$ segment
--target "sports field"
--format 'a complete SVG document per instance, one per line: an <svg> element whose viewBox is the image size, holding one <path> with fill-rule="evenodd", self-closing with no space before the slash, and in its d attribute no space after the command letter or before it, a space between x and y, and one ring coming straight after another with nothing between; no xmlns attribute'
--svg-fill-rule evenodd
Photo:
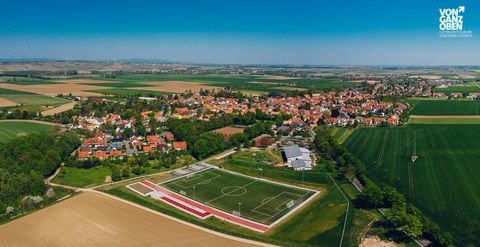
<svg viewBox="0 0 480 247"><path fill-rule="evenodd" d="M17 121L8 122L10 121L3 122L3 120L0 124L0 143L6 142L16 137L19 137L30 133L34 133L51 131L55 128L51 125L38 123L29 122L27 121L23 122Z"/></svg>
<svg viewBox="0 0 480 247"><path fill-rule="evenodd" d="M216 169L211 169L189 176L181 178L162 184L166 188L189 197L204 204L234 215L239 215L244 218L263 224L270 225L292 210L313 195L313 191L298 188L280 184L269 182Z"/></svg>
<svg viewBox="0 0 480 247"><path fill-rule="evenodd" d="M411 111L411 115L480 115L480 101L452 100L424 100L418 102Z"/></svg>
<svg viewBox="0 0 480 247"><path fill-rule="evenodd" d="M355 131L343 144L346 147L366 164L368 176L374 181L391 185L399 189L425 213L447 230L453 234L457 245L464 246L471 244L475 246L480 245L480 181L478 177L480 170L480 125L416 125L410 124L401 128L362 128ZM410 157L415 153L419 158L413 164Z"/></svg>

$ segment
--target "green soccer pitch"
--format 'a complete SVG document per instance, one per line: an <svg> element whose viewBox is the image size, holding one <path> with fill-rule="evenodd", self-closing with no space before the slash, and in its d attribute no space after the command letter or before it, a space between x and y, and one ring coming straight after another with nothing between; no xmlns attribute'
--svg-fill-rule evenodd
<svg viewBox="0 0 480 247"><path fill-rule="evenodd" d="M259 223L270 225L304 202L317 192L267 181L216 169L210 169L205 171L190 175L167 182L160 185L173 191L188 197L206 205Z"/></svg>

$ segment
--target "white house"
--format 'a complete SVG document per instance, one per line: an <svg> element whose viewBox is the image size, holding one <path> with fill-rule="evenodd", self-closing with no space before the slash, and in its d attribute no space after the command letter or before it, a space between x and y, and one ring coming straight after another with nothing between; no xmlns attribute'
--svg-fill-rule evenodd
<svg viewBox="0 0 480 247"><path fill-rule="evenodd" d="M283 153L287 163L288 167L292 167L295 170L311 170L312 168L312 164L311 153L308 149L304 148L301 148L297 145L292 145L283 148Z"/></svg>

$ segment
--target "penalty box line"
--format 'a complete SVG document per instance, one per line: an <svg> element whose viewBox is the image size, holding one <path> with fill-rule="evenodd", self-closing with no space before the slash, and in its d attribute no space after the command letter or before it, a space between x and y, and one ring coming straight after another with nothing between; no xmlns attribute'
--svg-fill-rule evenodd
<svg viewBox="0 0 480 247"><path fill-rule="evenodd" d="M295 193L284 191L283 191L276 196L270 199L266 202L261 204L255 208L251 210L252 212L256 213L269 217L261 222L264 223L264 224L271 219L275 217L279 214L289 208L287 207L286 207L283 209L279 209L277 208L287 203L291 200L288 200L280 204L274 209L278 211L278 212L271 215L264 213L256 211L256 209L260 207L277 197L284 193L292 194L295 195L300 196L297 200L301 199L308 195L310 193L308 192L307 192L304 194L303 195ZM297 205L295 208L299 206L301 205ZM274 221L272 224L275 223Z"/></svg>

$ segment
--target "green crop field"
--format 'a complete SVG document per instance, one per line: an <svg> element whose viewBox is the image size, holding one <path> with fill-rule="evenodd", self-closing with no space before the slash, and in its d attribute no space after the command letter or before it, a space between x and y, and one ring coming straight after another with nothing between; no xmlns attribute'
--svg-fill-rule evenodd
<svg viewBox="0 0 480 247"><path fill-rule="evenodd" d="M70 101L63 99L51 96L41 95L33 95L29 94L21 95L11 94L9 95L2 95L1 97L5 98L18 104L30 105L47 106L51 106L63 104L70 102Z"/></svg>
<svg viewBox="0 0 480 247"><path fill-rule="evenodd" d="M50 125L38 123L24 122L0 122L0 143L4 143L16 137L18 137L32 133L37 133L42 132L53 131L54 127Z"/></svg>
<svg viewBox="0 0 480 247"><path fill-rule="evenodd" d="M418 102L412 110L410 115L480 115L480 101L452 100L424 100Z"/></svg>
<svg viewBox="0 0 480 247"><path fill-rule="evenodd" d="M6 95L35 95L35 94L27 92L15 90L10 89L0 88L0 96L3 97Z"/></svg>
<svg viewBox="0 0 480 247"><path fill-rule="evenodd" d="M362 128L355 131L343 144L347 148L364 162L367 168L366 172L369 177L380 184L388 184L396 187L406 195L408 199L439 224L442 228L451 232L454 236L457 245L464 246L470 244L474 246L480 245L480 181L477 177L480 172L480 125L414 125L410 124L401 128ZM413 164L411 157L415 153L419 157Z"/></svg>
<svg viewBox="0 0 480 247"><path fill-rule="evenodd" d="M263 76L243 75L224 75L220 74L198 75L168 74L131 74L127 75L120 75L115 78L109 78L108 80L120 82L118 83L113 83L93 84L112 87L117 89L133 87L148 86L141 82L162 81L182 81L203 83L207 85L222 87L229 87L241 91L248 91L261 93L278 92L312 89L322 90L326 90L331 88L346 87L353 85L353 82L343 81L335 77L327 77L320 79L295 78L291 79L274 79ZM105 78L96 78L100 80Z"/></svg>
<svg viewBox="0 0 480 247"><path fill-rule="evenodd" d="M185 177L168 182L161 185L173 191L184 194L198 201L229 213L240 212L241 216L250 220L269 225L274 222L314 194L312 191L296 188L290 186L273 183L216 169L209 169L209 170L198 173L190 177Z"/></svg>
<svg viewBox="0 0 480 247"><path fill-rule="evenodd" d="M452 93L460 92L461 93L480 92L480 87L471 85L468 85L464 86L450 86L446 88L436 88L435 87L434 92L442 92L448 95Z"/></svg>

